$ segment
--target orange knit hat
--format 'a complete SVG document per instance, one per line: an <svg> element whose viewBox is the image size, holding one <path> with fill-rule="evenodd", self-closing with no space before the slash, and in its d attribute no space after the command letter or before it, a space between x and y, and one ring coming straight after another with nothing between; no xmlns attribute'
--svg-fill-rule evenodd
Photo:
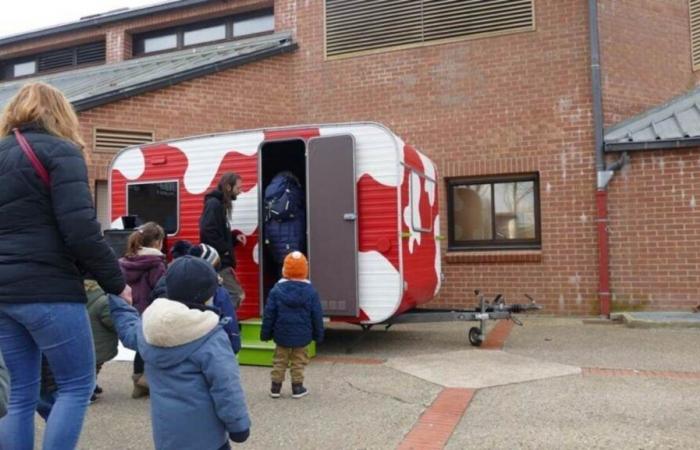
<svg viewBox="0 0 700 450"><path fill-rule="evenodd" d="M283 276L288 279L306 279L308 276L308 263L304 254L298 251L295 251L288 254L284 260L283 271Z"/></svg>

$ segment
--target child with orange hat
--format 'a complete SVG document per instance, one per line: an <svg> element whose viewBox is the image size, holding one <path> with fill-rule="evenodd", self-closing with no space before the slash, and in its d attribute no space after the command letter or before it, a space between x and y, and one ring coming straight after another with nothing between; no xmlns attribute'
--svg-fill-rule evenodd
<svg viewBox="0 0 700 450"><path fill-rule="evenodd" d="M282 273L284 278L280 279L270 292L265 307L261 332L261 340L266 341L273 339L276 345L271 374L271 384L270 397L279 399L287 368L289 367L292 384L292 398L300 398L308 394L308 390L304 387L304 369L309 360L306 348L311 341L323 342L323 315L319 296L308 279L308 263L305 256L300 251L294 251L285 256Z"/></svg>

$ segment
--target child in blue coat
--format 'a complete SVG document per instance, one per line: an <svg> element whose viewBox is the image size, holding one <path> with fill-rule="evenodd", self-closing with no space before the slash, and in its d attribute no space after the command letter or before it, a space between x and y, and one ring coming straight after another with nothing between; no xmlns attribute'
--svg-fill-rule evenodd
<svg viewBox="0 0 700 450"><path fill-rule="evenodd" d="M270 397L279 398L286 371L290 367L293 398L300 398L308 394L308 390L304 387L304 369L309 360L306 348L312 340L321 343L323 339L323 314L318 294L308 279L308 262L301 252L295 251L285 257L282 271L284 276L271 290L265 306L260 340L266 341L273 339L276 345L271 376L271 384Z"/></svg>
<svg viewBox="0 0 700 450"><path fill-rule="evenodd" d="M165 282L169 299L159 298L146 309L140 319L136 310L119 297L110 296L111 314L121 340L126 347L141 352L150 380L151 415L155 447L160 450L218 450L230 448L229 441L242 442L248 438L251 424L240 380L239 368L228 338L217 314L205 308L205 303L212 298L218 285L217 275L209 264L199 258L185 256L174 261L166 273Z"/></svg>

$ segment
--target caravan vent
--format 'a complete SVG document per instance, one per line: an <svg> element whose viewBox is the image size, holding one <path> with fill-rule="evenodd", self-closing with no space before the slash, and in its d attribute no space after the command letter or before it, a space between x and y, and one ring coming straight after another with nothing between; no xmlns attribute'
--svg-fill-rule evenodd
<svg viewBox="0 0 700 450"><path fill-rule="evenodd" d="M94 133L94 150L97 152L108 152L112 153L130 146L153 142L154 140L153 132L135 131L120 130L99 128L95 128Z"/></svg>
<svg viewBox="0 0 700 450"><path fill-rule="evenodd" d="M534 30L534 0L394 0L390 1L342 0L326 0L326 51L327 57L411 45L419 45L452 39L461 39L491 35Z"/></svg>
<svg viewBox="0 0 700 450"><path fill-rule="evenodd" d="M697 70L700 69L700 0L690 0L689 4L690 12L690 25L692 62L693 70Z"/></svg>

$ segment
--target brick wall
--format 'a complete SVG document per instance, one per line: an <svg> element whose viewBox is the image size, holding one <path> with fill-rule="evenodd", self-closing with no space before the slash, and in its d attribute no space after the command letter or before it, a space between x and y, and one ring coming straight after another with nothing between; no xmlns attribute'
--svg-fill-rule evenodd
<svg viewBox="0 0 700 450"><path fill-rule="evenodd" d="M596 309L596 250L594 228L594 186L586 12L585 1L536 0L537 31L337 60L323 59L323 2L293 1L277 1L277 11L296 11L277 20L296 30L300 48L294 66L301 122L369 120L383 123L435 160L445 176L488 175L540 171L543 249L539 252L481 252L477 255L447 252L443 267L447 280L433 306L467 306L473 303L473 288L480 288L489 293L502 292L513 300L528 291L544 304L548 313L588 313ZM442 234L447 235L445 187L440 183Z"/></svg>
<svg viewBox="0 0 700 450"><path fill-rule="evenodd" d="M700 152L696 149L668 152L654 152L632 155L631 162L611 184L610 195L610 227L611 281L613 288L613 300L619 307L646 309L687 309L700 303L698 291L700 284L700 172Z"/></svg>
<svg viewBox="0 0 700 450"><path fill-rule="evenodd" d="M625 309L687 309L700 302L698 293L700 266L700 213L694 204L700 199L700 154L695 149L682 151L631 153L631 162L610 184L609 193L611 283L614 307ZM688 0L601 0L599 10L601 34L605 121L608 126L663 103L693 88L698 82L698 74L691 71Z"/></svg>
<svg viewBox="0 0 700 450"><path fill-rule="evenodd" d="M599 0L599 26L601 37L601 62L604 73L603 81L605 124L609 126L660 104L693 88L700 79L700 72L693 72L691 62L688 0Z"/></svg>

